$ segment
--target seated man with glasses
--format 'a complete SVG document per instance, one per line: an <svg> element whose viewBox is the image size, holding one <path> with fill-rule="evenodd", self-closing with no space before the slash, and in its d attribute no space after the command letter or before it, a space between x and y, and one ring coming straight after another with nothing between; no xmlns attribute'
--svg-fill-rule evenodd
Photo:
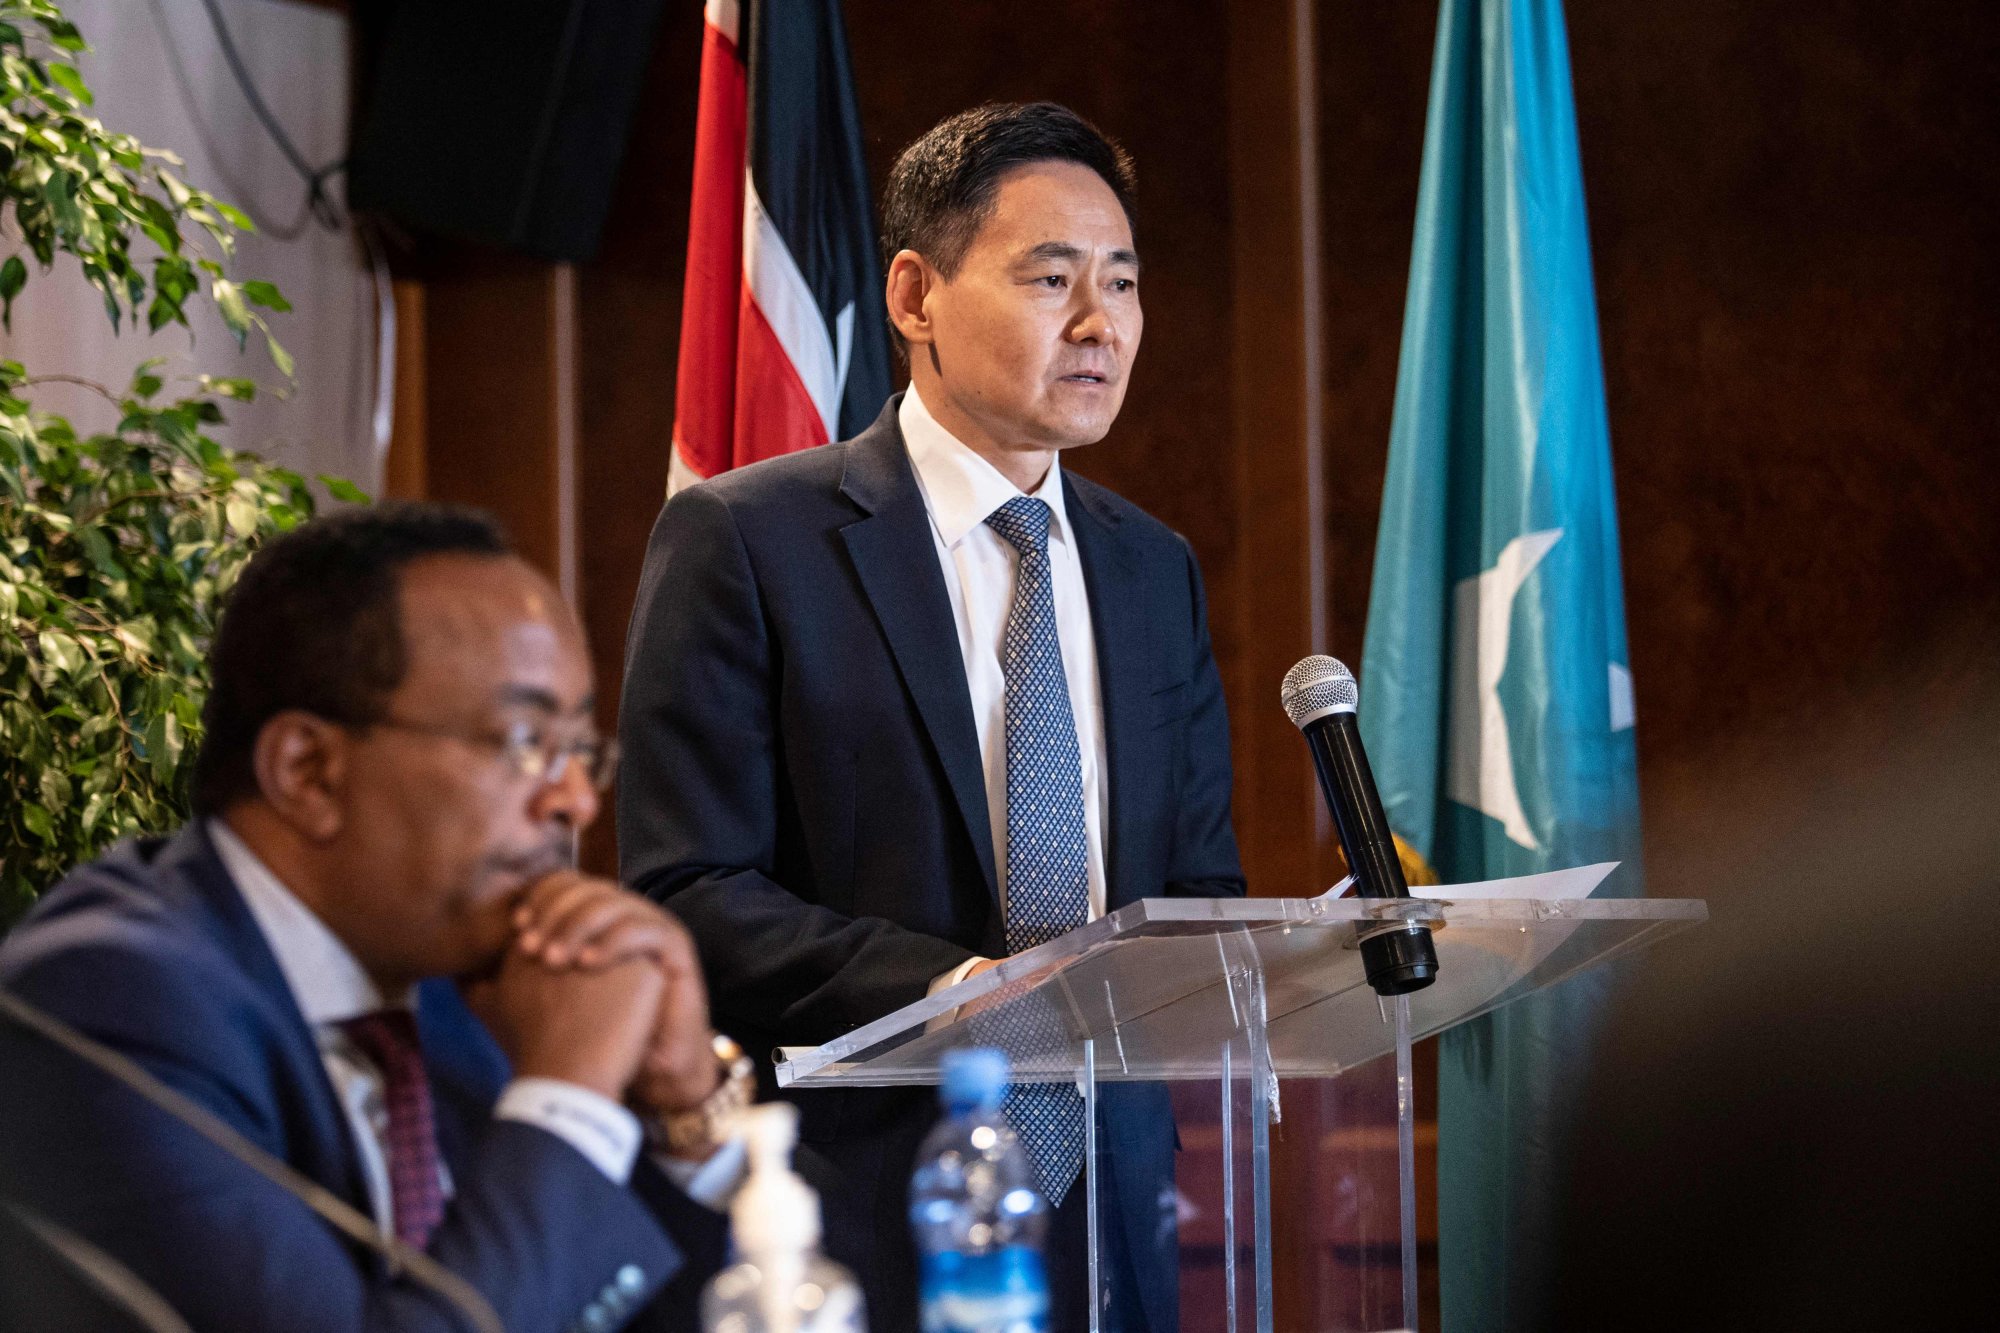
<svg viewBox="0 0 2000 1333"><path fill-rule="evenodd" d="M230 598L215 641L191 824L170 838L136 839L70 874L0 946L0 988L128 1060L198 1108L173 1114L22 1022L0 1019L7 1124L0 1136L0 1195L109 1255L198 1328L326 1330L499 1327L514 1331L693 1326L693 1295L723 1257L724 1223L709 1207L735 1177L734 1150L718 1151L721 1112L747 1098L747 1062L713 1037L699 968L684 930L650 901L572 869L575 836L595 815L616 754L594 730L592 677L580 627L551 584L512 553L485 517L439 506L385 506L328 517L274 540L253 559ZM284 1185L187 1126L216 1120L305 1179ZM373 1229L430 1257L400 1263L353 1239ZM348 1234L300 1197L316 1190L352 1206Z"/></svg>

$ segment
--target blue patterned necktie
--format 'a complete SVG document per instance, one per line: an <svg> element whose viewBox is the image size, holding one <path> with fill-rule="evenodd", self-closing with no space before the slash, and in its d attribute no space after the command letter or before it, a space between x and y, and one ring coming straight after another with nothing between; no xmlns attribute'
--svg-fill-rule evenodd
<svg viewBox="0 0 2000 1333"><path fill-rule="evenodd" d="M1007 852L1005 938L1009 954L1035 947L1085 924L1088 916L1088 857L1080 753L1058 635L1048 548L1052 511L1044 501L1017 495L984 520L1019 553L1014 598L1001 643L1007 770ZM1050 1206L1059 1205L1082 1167L1084 1140L1083 1103L1071 1083L1015 1083L1003 1109L1026 1149ZM1068 1045L1060 1030L1040 1034L1050 1050ZM1014 1031L1014 1046L1035 1045L1033 1033Z"/></svg>

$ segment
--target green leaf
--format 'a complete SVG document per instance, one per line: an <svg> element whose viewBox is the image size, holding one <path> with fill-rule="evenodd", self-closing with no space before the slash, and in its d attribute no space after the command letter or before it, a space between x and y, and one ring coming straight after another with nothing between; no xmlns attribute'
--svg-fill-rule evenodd
<svg viewBox="0 0 2000 1333"><path fill-rule="evenodd" d="M85 659L81 646L75 638L59 630L43 629L38 636L38 645L46 670L46 679L50 680L59 675L73 674L83 666Z"/></svg>
<svg viewBox="0 0 2000 1333"><path fill-rule="evenodd" d="M58 169L51 172L43 190L43 195L55 218L58 234L71 238L83 230L83 216L76 202L77 177L69 171ZM41 137L52 141L52 151L60 156L68 154L68 145L54 136L45 134Z"/></svg>
<svg viewBox="0 0 2000 1333"><path fill-rule="evenodd" d="M240 495L232 495L224 504L226 520L232 534L239 538L248 538L256 535L260 514L258 507L255 502Z"/></svg>
<svg viewBox="0 0 2000 1333"><path fill-rule="evenodd" d="M319 474L318 479L326 488L329 494L336 500L349 503L367 504L370 497L351 481L327 474Z"/></svg>
<svg viewBox="0 0 2000 1333"><path fill-rule="evenodd" d="M185 210L192 199L192 192L171 173L163 169L156 172L157 176L175 208Z"/></svg>
<svg viewBox="0 0 2000 1333"><path fill-rule="evenodd" d="M266 329L265 333L268 352L276 368L288 379L295 378L295 361L290 354ZM280 398L284 396L283 391L278 391Z"/></svg>
<svg viewBox="0 0 2000 1333"><path fill-rule="evenodd" d="M0 267L0 323L11 332L11 308L14 300L24 287L27 277L26 267L19 255L12 255Z"/></svg>
<svg viewBox="0 0 2000 1333"><path fill-rule="evenodd" d="M34 834L45 844L54 844L56 839L49 812L43 806L33 803L24 803L22 807L23 822L29 831Z"/></svg>
<svg viewBox="0 0 2000 1333"><path fill-rule="evenodd" d="M74 67L59 63L53 63L47 66L47 73L51 79L65 90L81 105L94 105L94 96Z"/></svg>
<svg viewBox="0 0 2000 1333"><path fill-rule="evenodd" d="M150 657L157 652L154 641L154 622L150 617L140 616L114 628L114 635L133 652L141 656Z"/></svg>
<svg viewBox="0 0 2000 1333"><path fill-rule="evenodd" d="M111 543L101 528L87 527L79 530L77 535L93 565L108 579L117 580L127 572L115 556Z"/></svg>
<svg viewBox="0 0 2000 1333"><path fill-rule="evenodd" d="M59 810L68 806L72 793L72 785L68 775L58 768L43 768L39 776L38 790L42 803L48 807Z"/></svg>
<svg viewBox="0 0 2000 1333"><path fill-rule="evenodd" d="M245 345L250 321L241 290L235 283L225 278L215 278L211 285L211 295L226 326L235 338L240 350Z"/></svg>
<svg viewBox="0 0 2000 1333"><path fill-rule="evenodd" d="M53 45L62 50L74 53L86 50L86 46L75 25L57 15L42 20L45 28Z"/></svg>
<svg viewBox="0 0 2000 1333"><path fill-rule="evenodd" d="M282 313L292 311L292 306L282 295L274 284L263 280L250 280L242 283L242 291L251 303Z"/></svg>
<svg viewBox="0 0 2000 1333"><path fill-rule="evenodd" d="M256 393L255 381L245 378L203 376L199 380L200 387L205 391L216 393L221 396L245 402L253 401Z"/></svg>
<svg viewBox="0 0 2000 1333"><path fill-rule="evenodd" d="M183 733L178 719L171 711L162 711L155 714L148 725L145 734L145 748L147 761L155 781L164 785L170 781L178 764L183 744Z"/></svg>

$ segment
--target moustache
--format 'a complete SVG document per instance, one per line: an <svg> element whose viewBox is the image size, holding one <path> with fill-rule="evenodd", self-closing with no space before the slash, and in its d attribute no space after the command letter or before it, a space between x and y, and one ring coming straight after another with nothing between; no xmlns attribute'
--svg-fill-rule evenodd
<svg viewBox="0 0 2000 1333"><path fill-rule="evenodd" d="M571 868L573 864L572 843L565 837L525 851L496 853L488 862L489 870L525 886L559 870Z"/></svg>

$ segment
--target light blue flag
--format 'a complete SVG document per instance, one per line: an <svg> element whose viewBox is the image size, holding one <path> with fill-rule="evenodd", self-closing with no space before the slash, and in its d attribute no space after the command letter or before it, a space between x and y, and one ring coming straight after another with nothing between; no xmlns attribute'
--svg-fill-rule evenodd
<svg viewBox="0 0 2000 1333"><path fill-rule="evenodd" d="M1439 21L1395 410L1361 678L1361 728L1392 826L1454 883L1609 861L1627 863L1598 893L1638 893L1638 816L1632 707L1608 431L1567 46L1559 0L1444 0ZM1447 1035L1440 1053L1439 1197L1443 1325L1454 1333L1546 1325L1566 1156L1604 982L1585 976Z"/></svg>

